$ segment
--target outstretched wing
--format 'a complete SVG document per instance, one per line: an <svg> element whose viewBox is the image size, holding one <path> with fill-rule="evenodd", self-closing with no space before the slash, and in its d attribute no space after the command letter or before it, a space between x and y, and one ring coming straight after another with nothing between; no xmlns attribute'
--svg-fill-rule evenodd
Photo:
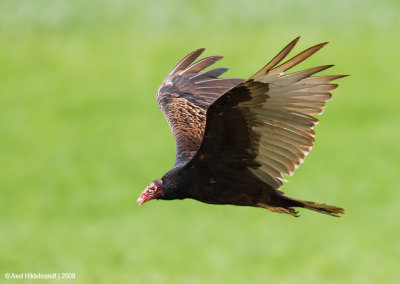
<svg viewBox="0 0 400 284"><path fill-rule="evenodd" d="M222 58L222 56L211 56L200 60L192 64L200 55L205 49L198 49L182 59L166 78L163 82L158 92L157 99L158 105L168 122L175 138L176 146L176 158L175 165L189 161L196 153L201 143L204 133L207 109L213 102L230 89L243 81L243 79L225 78L217 78L229 69L225 68L216 68L200 73L201 71Z"/></svg>
<svg viewBox="0 0 400 284"><path fill-rule="evenodd" d="M238 178L237 174L241 172L244 180L251 173L275 189L279 188L283 181L283 174L291 175L302 162L313 146L315 133L313 127L318 121L312 114L321 114L327 100L331 98L331 91L338 86L329 82L344 76L340 75L318 76L311 76L332 66L328 65L313 68L289 74L284 74L287 70L305 60L325 45L326 43L319 44L308 49L282 64L278 65L294 47L299 38L296 38L277 55L271 62L249 79L229 91L218 99L208 108L206 126L203 141L196 155L187 166L206 166L216 175L210 183L219 183L215 179L227 179L231 177Z"/></svg>

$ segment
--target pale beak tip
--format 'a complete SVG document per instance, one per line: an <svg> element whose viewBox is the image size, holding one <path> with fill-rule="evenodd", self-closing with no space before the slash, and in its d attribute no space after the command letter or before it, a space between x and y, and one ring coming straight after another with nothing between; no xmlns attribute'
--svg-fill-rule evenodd
<svg viewBox="0 0 400 284"><path fill-rule="evenodd" d="M137 203L139 207L143 204L143 199L139 197L137 200Z"/></svg>

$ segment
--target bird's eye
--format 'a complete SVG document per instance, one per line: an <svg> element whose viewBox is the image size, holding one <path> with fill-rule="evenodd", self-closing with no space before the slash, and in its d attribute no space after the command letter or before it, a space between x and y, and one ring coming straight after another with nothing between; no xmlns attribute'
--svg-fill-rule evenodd
<svg viewBox="0 0 400 284"><path fill-rule="evenodd" d="M154 194L155 193L155 189L153 188L148 188L148 193L150 194Z"/></svg>

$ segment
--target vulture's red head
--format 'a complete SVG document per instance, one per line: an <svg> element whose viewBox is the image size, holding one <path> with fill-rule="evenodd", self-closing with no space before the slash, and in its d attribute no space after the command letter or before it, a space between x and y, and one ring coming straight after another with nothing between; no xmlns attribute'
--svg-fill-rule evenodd
<svg viewBox="0 0 400 284"><path fill-rule="evenodd" d="M137 201L138 206L141 206L142 204L147 202L153 199L156 199L163 195L163 184L162 180L156 180L152 182L151 182L149 186L146 187L146 188L140 196Z"/></svg>

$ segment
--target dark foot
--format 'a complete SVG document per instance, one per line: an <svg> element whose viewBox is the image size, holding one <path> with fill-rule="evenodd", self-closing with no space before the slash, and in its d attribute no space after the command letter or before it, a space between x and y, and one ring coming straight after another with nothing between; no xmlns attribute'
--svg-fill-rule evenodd
<svg viewBox="0 0 400 284"><path fill-rule="evenodd" d="M279 213L283 213L291 215L295 217L299 217L298 212L296 211L292 208L277 207L263 204L259 203L258 202L257 206L267 209L273 212Z"/></svg>

